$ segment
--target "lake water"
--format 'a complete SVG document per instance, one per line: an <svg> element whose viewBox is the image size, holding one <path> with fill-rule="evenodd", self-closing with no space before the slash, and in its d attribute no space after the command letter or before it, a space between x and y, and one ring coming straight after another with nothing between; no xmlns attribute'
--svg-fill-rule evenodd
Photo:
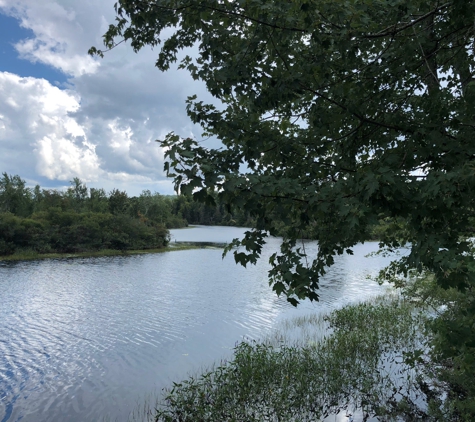
<svg viewBox="0 0 475 422"><path fill-rule="evenodd" d="M149 395L222 358L229 357L236 342L244 338L259 339L269 334L284 319L315 312L324 312L380 293L382 288L368 278L389 262L388 258L378 257L364 258L367 253L377 250L377 244L372 242L355 247L353 256L339 256L335 265L322 282L319 303L304 302L296 309L281 298L277 298L267 284L268 257L279 248L279 239L271 238L264 249L262 258L257 265L244 268L235 264L231 253L223 261L221 249L203 249L131 256L11 262L0 262L0 421L69 422L109 420L125 421L131 411ZM229 242L232 238L241 236L245 229L225 227L198 227L172 231L172 241L202 241ZM305 246L309 254L316 251L316 244L311 242Z"/></svg>

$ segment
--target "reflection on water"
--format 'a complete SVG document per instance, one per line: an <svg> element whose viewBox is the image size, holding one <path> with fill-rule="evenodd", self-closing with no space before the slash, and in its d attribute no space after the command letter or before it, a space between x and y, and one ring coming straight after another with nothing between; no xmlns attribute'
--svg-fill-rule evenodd
<svg viewBox="0 0 475 422"><path fill-rule="evenodd" d="M374 242L354 248L355 255L338 257L336 264L321 283L321 303L304 302L296 309L272 293L267 282L268 258L279 246L279 239L270 239L258 264L245 269L236 265L231 254L223 260L221 249L204 249L138 256L51 260L0 264L0 421L95 421L108 414L111 420L124 420L139 401L151 391L159 391L174 380L178 380L220 358L229 356L235 343L244 337L257 339L266 335L284 318L327 310L376 294L381 287L365 278L369 274L374 274L388 262L387 258L363 258L366 254L377 249ZM243 233L244 229L214 227L172 230L173 239L227 242ZM306 251L315 252L316 244L309 244Z"/></svg>

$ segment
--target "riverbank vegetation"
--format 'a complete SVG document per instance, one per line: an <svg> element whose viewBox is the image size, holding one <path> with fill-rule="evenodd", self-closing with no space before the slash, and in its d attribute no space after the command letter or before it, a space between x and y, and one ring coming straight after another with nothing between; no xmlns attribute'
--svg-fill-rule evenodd
<svg viewBox="0 0 475 422"><path fill-rule="evenodd" d="M150 249L157 249L167 246L169 239L169 234L165 224L186 225L181 219L174 219L166 214L166 199L146 191L139 198L129 198L126 193L115 189L107 195L103 189L89 188L76 177L71 183L70 187L64 191L42 189L39 185L33 189L26 187L26 183L19 175L11 176L4 173L0 179L0 256L47 254L65 254L114 250L120 251Z"/></svg>
<svg viewBox="0 0 475 422"><path fill-rule="evenodd" d="M80 180L76 178L70 182L70 187L63 191L51 189L42 189L39 185L29 189L19 175L10 176L4 172L0 180L0 257L9 256L13 259L34 259L33 256L51 256L51 254L74 254L98 252L108 254L107 250L124 251L155 249L165 247L168 241L168 229L185 227L189 225L214 225L252 227L255 222L248 213L237 210L227 211L225 206L217 201L213 204L204 204L186 195L167 196L145 190L138 197L129 197L126 192L114 189L107 194L104 189L89 188ZM388 226L387 222L371 228L368 235L368 240L380 235ZM275 220L276 234L283 233L285 228L283 221L278 221L276 216ZM301 234L306 238L313 238L312 224L308 224L308 230Z"/></svg>
<svg viewBox="0 0 475 422"><path fill-rule="evenodd" d="M136 409L129 420L145 420L165 422L180 421L318 421L330 415L353 415L355 421L363 421L374 417L381 421L471 421L472 411L470 401L465 400L470 388L469 375L453 361L445 359L437 343L440 319L451 319L457 307L450 305L459 293L455 290L441 291L429 276L412 282L400 293L390 291L385 295L361 303L348 305L329 314L308 315L285 321L268 337L262 341L244 341L236 345L232 357L201 373L175 383L155 402L149 399L147 404Z"/></svg>
<svg viewBox="0 0 475 422"><path fill-rule="evenodd" d="M217 246L204 246L191 243L177 244L171 243L167 246L155 249L120 250L114 249L103 249L95 251L90 251L70 253L39 253L33 250L29 249L22 250L9 255L0 256L0 261L22 261L48 259L59 259L82 258L93 257L116 256L130 256L135 255L168 252L195 249L210 248L214 248Z"/></svg>
<svg viewBox="0 0 475 422"><path fill-rule="evenodd" d="M315 421L344 410L350 414L361 412L365 415L393 416L407 414L416 408L417 398L421 394L417 372L404 363L402 353L411 353L425 343L420 315L413 312L414 306L398 297L343 307L322 318L299 318L288 323L284 330L264 342L242 342L236 346L233 358L200 375L175 384L167 393L155 416L157 421ZM298 340L289 329L308 333ZM311 331L318 331L312 340ZM318 335L323 329L324 337Z"/></svg>

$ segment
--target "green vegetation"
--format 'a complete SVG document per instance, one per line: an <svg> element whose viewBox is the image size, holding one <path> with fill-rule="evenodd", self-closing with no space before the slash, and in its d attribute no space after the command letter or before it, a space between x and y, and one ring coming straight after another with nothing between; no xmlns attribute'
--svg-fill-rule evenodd
<svg viewBox="0 0 475 422"><path fill-rule="evenodd" d="M475 421L475 393L466 374L474 374L475 280L475 257L471 240L475 210L474 132L475 124L475 64L473 47L475 40L475 2L460 0L439 1L415 0L244 0L240 1L118 0L116 6L117 21L104 34L105 47L112 49L117 42L128 41L136 51L146 46L159 47L157 67L165 72L182 56L179 67L188 70L192 77L203 82L215 100L208 105L195 96L188 97L187 111L192 121L204 127L203 139L218 138L223 147L209 148L202 140L183 138L171 132L161 143L166 152L165 170L174 180L177 191L190 194L201 203L225 205L228 211L239 210L251 215L254 229L228 247L243 246L234 250L235 261L242 264L257 262L267 235L284 234L280 251L271 257L270 283L277 295L283 294L294 306L302 299L318 300L319 279L335 261L333 257L374 236L371 232L381 219L388 226L380 235L380 246L390 251L407 245L410 253L401 256L381 276L399 283L411 272L432 274L435 285L454 293L455 303L434 324L434 353L447 363L440 382L455 383L454 417ZM319 243L317 256L307 257L304 249L296 247L298 240L307 233ZM191 45L197 57L185 55ZM104 54L91 47L90 54Z"/></svg>
<svg viewBox="0 0 475 422"><path fill-rule="evenodd" d="M92 257L115 256L125 256L155 253L159 253L185 250L206 248L206 246L199 246L192 244L181 244L179 245L171 244L167 246L157 249L131 250L102 249L97 251L93 251L70 253L39 253L30 249L24 250L15 253L11 255L0 256L0 261L20 261L46 259L63 259Z"/></svg>
<svg viewBox="0 0 475 422"><path fill-rule="evenodd" d="M76 253L109 250L123 251L162 248L168 244L169 236L168 230L160 219L164 220L164 213L159 207L161 199L158 195L155 201L153 196L144 194L139 198L128 198L125 192L113 191L108 197L102 189L89 189L77 178L71 182L71 187L64 192L41 189L38 185L33 189L26 188L24 181L18 176L10 176L4 172L0 181L0 256L18 255L23 256L32 256L40 254ZM150 206L142 213L146 205Z"/></svg>
<svg viewBox="0 0 475 422"><path fill-rule="evenodd" d="M225 212L223 206L209 206L193 201L192 197L176 196L165 196L145 190L139 197L129 197L127 193L114 189L107 195L103 189L88 189L86 185L76 178L71 182L71 186L64 192L42 189L38 185L33 189L26 187L26 183L19 175L12 176L4 173L0 179L0 257L12 259L35 259L39 257L53 257L64 254L77 256L90 255L109 255L127 251L160 250L168 245L169 237L168 228L184 227L190 224L223 224L230 225L245 224L249 219L243 214L231 215Z"/></svg>
<svg viewBox="0 0 475 422"><path fill-rule="evenodd" d="M117 19L104 36L105 45L110 49L123 38L136 50L150 45L158 48L157 68L166 72L187 48L196 44L197 58L183 55L179 66L204 83L217 102L208 105L193 96L188 99L187 110L192 121L203 126L204 137L217 137L223 148L209 148L201 141L170 134L160 143L166 150L165 169L174 180L177 191L190 194L203 203L223 203L231 212L240 209L250 214L256 224L241 243L248 253L236 252L236 260L243 264L257 260L266 236L284 231L282 250L273 257L270 278L275 292L286 295L293 304L305 297L317 299L318 280L335 256L369 238L371 229L380 219L404 220L406 226L397 235L381 239L382 245L393 248L410 243L410 254L399 261L396 270L402 274L412 269L433 271L439 285L466 288L473 285L471 247L463 238L473 233L475 173L473 169L475 145L472 141L475 106L472 45L475 37L475 3L466 1L380 0L297 0L216 2L211 0L190 3L173 0L118 0L116 7ZM299 265L303 251L293 247L308 228L321 247L309 266ZM90 54L103 54L93 47Z"/></svg>
<svg viewBox="0 0 475 422"><path fill-rule="evenodd" d="M473 315L475 304L475 293L471 288L464 291L454 288L446 289L438 285L433 274L425 277L421 277L414 283L403 284L403 289L407 298L412 301L430 311L430 317L427 322L426 329L431 333L432 341L430 342L431 350L428 363L430 367L428 371L433 379L433 386L444 392L447 400L442 401L439 406L434 406L433 411L436 421L459 421L470 422L474 420L475 410L475 385L473 381L475 353L475 326L473 320ZM416 354L415 360L420 363L422 358Z"/></svg>
<svg viewBox="0 0 475 422"><path fill-rule="evenodd" d="M422 366L413 368L402 360L402 354L413 354L429 340L424 334L424 317L417 313L413 304L395 296L388 295L365 303L347 306L326 316L312 316L286 321L281 329L263 342L242 342L235 347L232 359L198 375L174 384L155 405L153 409L141 408L134 417L141 420L172 421L315 421L343 410L352 413L360 410L364 415L379 416L385 420L395 420L397 416L416 420L435 421L427 404L429 400L424 392L429 381Z"/></svg>
<svg viewBox="0 0 475 422"><path fill-rule="evenodd" d="M171 207L171 214L185 220L188 224L195 225L217 225L228 226L251 227L254 223L249 214L240 210L234 210L232 214L226 210L225 205L218 202L211 204L202 203L196 200L191 195L180 195L172 198Z"/></svg>
<svg viewBox="0 0 475 422"><path fill-rule="evenodd" d="M173 385L159 399L151 397L131 415L130 420L177 421L286 421L314 421L343 412L347 414L359 414L362 421L374 416L383 421L472 421L473 402L461 399L473 383L468 382L472 375L460 367L453 372L452 362L445 360L434 346L439 318L452 318L450 306L458 292L440 290L431 277L417 279L407 286L402 296L393 292L359 304L348 305L327 315L309 315L284 321L279 328L263 341L243 341L236 346L231 359Z"/></svg>

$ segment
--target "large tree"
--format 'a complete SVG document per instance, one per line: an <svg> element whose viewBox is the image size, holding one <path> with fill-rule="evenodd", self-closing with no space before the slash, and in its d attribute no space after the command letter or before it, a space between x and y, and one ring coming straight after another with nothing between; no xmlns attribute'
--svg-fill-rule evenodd
<svg viewBox="0 0 475 422"><path fill-rule="evenodd" d="M251 214L256 224L237 245L245 247L235 251L235 260L244 264L257 260L267 235L285 231L280 251L271 258L270 282L277 294L284 294L293 305L303 298L318 299L318 281L338 253L351 252L352 246L369 238L371 227L384 217L386 229L381 235L380 246L392 249L407 245L411 251L387 269L388 278L414 271L431 271L439 288L455 288L460 294L438 321L434 351L439 362L450 362L442 379L449 382L449 397L455 396L455 420L472 420L475 415L475 387L471 379L475 370L475 261L470 238L474 234L475 190L475 1L467 0L119 0L116 6L117 20L103 37L108 50L125 39L136 51L146 46L160 46L156 66L164 72L176 61L196 79L203 81L216 101L208 105L191 95L186 105L190 118L204 128L204 137L214 137L222 141L222 148L207 148L205 142L170 134L160 144L167 149L165 167L179 191L192 193L196 200L212 203L216 198L227 207ZM319 244L318 256L307 259L300 238L309 233ZM89 52L102 55L103 51L92 48Z"/></svg>
<svg viewBox="0 0 475 422"><path fill-rule="evenodd" d="M156 66L163 72L179 59L179 67L187 69L195 79L203 81L217 102L208 105L191 95L186 106L190 118L204 128L204 135L219 138L223 148L208 148L197 140L171 134L160 144L166 148L166 169L181 192L192 192L197 201L214 201L210 191L217 192L220 203L251 213L257 224L240 243L248 252L235 252L235 259L243 264L257 260L266 236L275 233L275 221L285 222L285 234L280 253L272 256L271 282L276 292L285 294L294 305L301 298L317 299L318 280L337 255L368 239L370 227L382 218L405 220L404 230L388 231L380 243L391 248L410 244L410 254L399 261L392 269L403 274L412 269L433 271L439 284L464 289L474 286L474 261L467 237L473 234L472 220L475 207L474 139L475 91L474 68L475 2L464 0L440 1L412 0L119 0L116 4L117 20L104 35L105 45L110 49L125 39L136 49L160 45ZM319 244L318 255L305 266L298 240L309 231ZM89 53L103 55L103 51L92 48Z"/></svg>

